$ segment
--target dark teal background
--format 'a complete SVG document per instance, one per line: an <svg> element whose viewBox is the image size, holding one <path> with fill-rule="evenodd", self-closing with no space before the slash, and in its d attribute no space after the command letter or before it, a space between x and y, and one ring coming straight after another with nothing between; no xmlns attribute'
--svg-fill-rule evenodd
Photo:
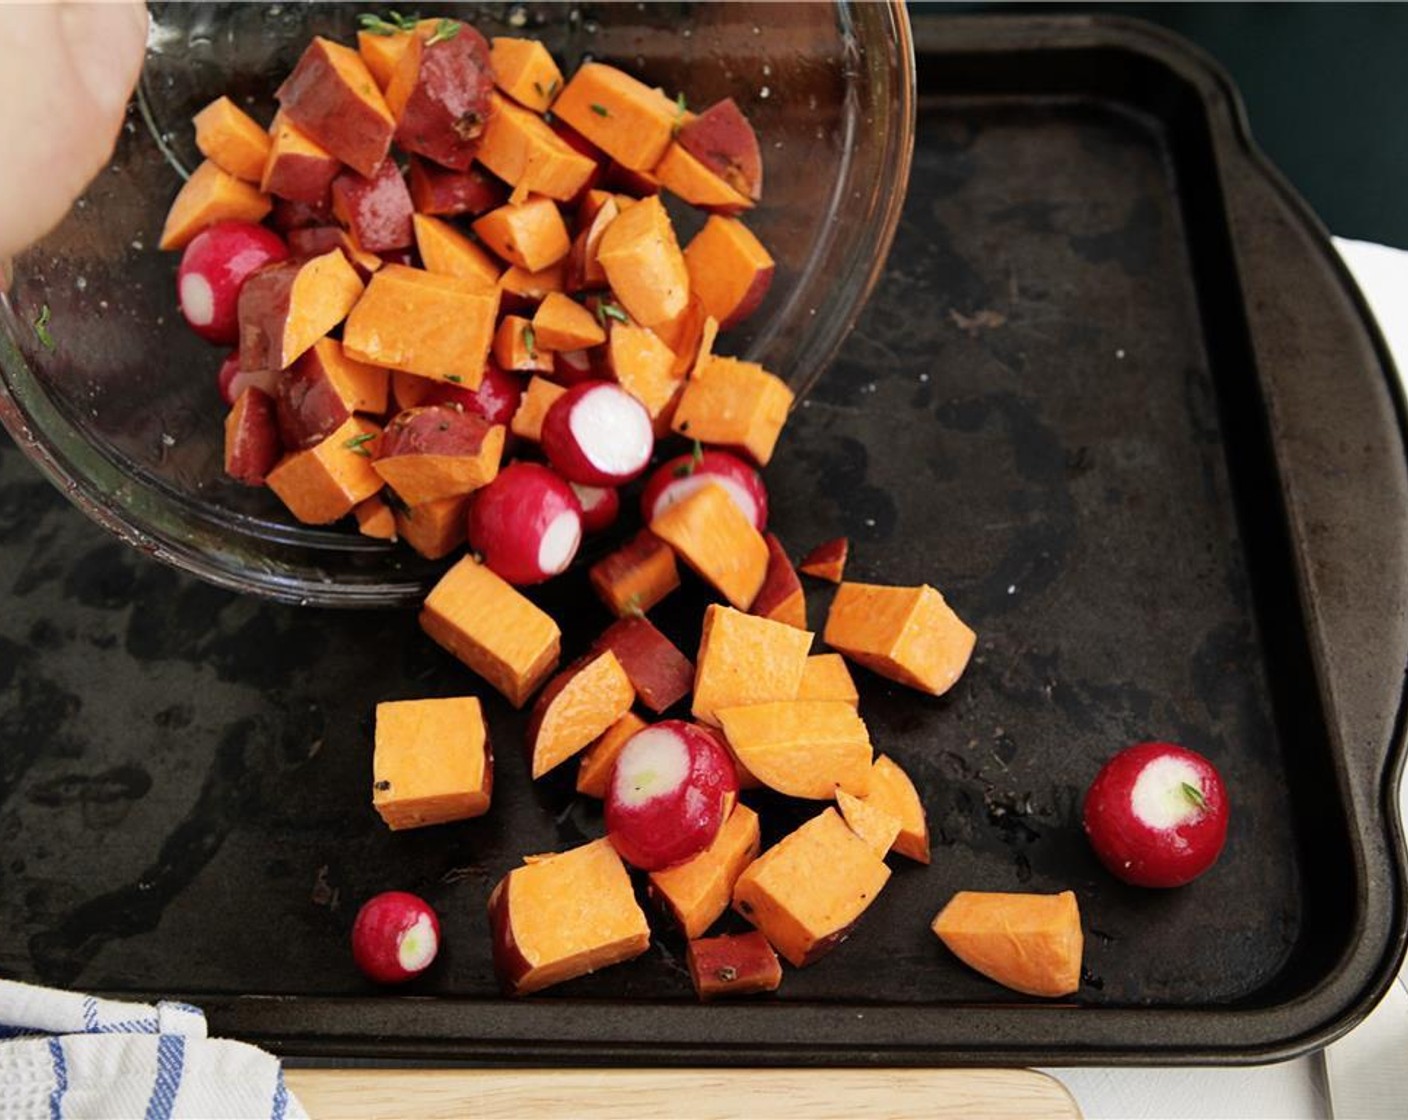
<svg viewBox="0 0 1408 1120"><path fill-rule="evenodd" d="M1408 4L1256 4L1248 3L1119 4L1102 5L963 5L954 10L1114 13L1146 19L1188 38L1216 58L1231 74L1243 97L1254 138L1335 234L1408 247ZM948 5L912 4L913 11L944 10Z"/></svg>

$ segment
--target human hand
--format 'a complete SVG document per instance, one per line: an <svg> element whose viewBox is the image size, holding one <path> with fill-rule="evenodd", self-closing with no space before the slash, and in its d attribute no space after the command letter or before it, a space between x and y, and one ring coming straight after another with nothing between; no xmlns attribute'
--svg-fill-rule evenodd
<svg viewBox="0 0 1408 1120"><path fill-rule="evenodd" d="M129 97L143 63L147 29L147 12L140 0L114 0L102 3L47 2L6 6L0 28L0 138L0 262L54 229L82 190L110 159Z"/></svg>

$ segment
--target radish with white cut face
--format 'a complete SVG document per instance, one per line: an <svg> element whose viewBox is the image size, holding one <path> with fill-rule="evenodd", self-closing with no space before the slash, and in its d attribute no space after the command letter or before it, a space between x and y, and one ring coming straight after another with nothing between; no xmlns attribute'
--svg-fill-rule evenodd
<svg viewBox="0 0 1408 1120"><path fill-rule="evenodd" d="M364 974L378 983L399 983L411 979L429 967L437 955L440 941L440 930L437 914L422 898L408 892L390 891L372 897L358 912L352 931L352 948L355 962Z"/></svg>
<svg viewBox="0 0 1408 1120"><path fill-rule="evenodd" d="M612 381L584 381L571 388L551 405L542 424L541 444L552 466L567 480L587 486L616 487L636 477L646 468L654 446L653 424L643 404Z"/></svg>
<svg viewBox="0 0 1408 1120"><path fill-rule="evenodd" d="M709 732L685 721L669 720L644 729L629 739L616 759L605 800L605 815L608 837L624 859L641 870L657 871L692 858L711 843L731 808L738 789L736 769L727 749Z"/></svg>
<svg viewBox="0 0 1408 1120"><path fill-rule="evenodd" d="M266 265L287 259L289 249L276 234L261 226L246 222L228 221L215 224L197 234L185 248L177 273L178 301L183 316L195 332L216 345L233 345L238 339L238 302L241 289L251 275Z"/></svg>
<svg viewBox="0 0 1408 1120"><path fill-rule="evenodd" d="M768 519L768 501L766 489L756 468L728 452L702 449L696 445L696 450L669 460L656 469L649 479L641 498L643 518L648 525L670 506L684 499L704 486L713 483L719 484L759 532L765 531Z"/></svg>
<svg viewBox="0 0 1408 1120"><path fill-rule="evenodd" d="M470 547L482 556L485 565L512 584L523 585L538 583L564 572L576 555L584 531L581 505L569 485L545 466L528 463L514 463L500 471L494 480L476 493L469 514L468 535Z"/></svg>
<svg viewBox="0 0 1408 1120"><path fill-rule="evenodd" d="M615 522L620 510L620 501L618 492L613 488L584 486L574 482L570 484L582 507L583 523L586 532L593 533L603 530Z"/></svg>
<svg viewBox="0 0 1408 1120"><path fill-rule="evenodd" d="M1083 813L1084 827L1097 855L1113 875L1136 886L1173 887L1191 882L1215 863L1225 843L1228 821L1228 803L1222 778L1209 760L1191 750L1169 743L1142 743L1120 752L1103 767L1087 792Z"/></svg>

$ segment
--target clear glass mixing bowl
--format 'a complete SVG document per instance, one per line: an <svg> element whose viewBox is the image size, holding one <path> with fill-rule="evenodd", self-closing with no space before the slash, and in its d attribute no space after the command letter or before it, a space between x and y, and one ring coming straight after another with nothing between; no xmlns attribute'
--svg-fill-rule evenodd
<svg viewBox="0 0 1408 1120"><path fill-rule="evenodd" d="M270 493L233 484L222 475L222 408L214 381L223 354L201 342L179 319L174 280L179 255L156 250L164 215L185 174L199 162L190 117L214 97L227 92L262 121L272 119L274 90L314 33L353 41L359 4L153 4L147 63L113 160L57 231L7 265L0 261L0 419L32 461L88 515L138 549L216 584L280 600L331 606L392 606L417 601L443 565L422 562L405 547L366 539L347 527L315 528L295 523ZM842 343L880 272L903 204L913 142L914 72L909 27L902 2L862 3L737 3L421 5L420 14L463 17L487 35L531 34L542 39L569 72L587 56L613 62L697 106L732 95L757 128L765 161L765 200L746 220L777 260L770 296L751 320L722 339L718 350L760 361L803 395ZM673 207L684 241L702 220L686 207ZM48 348L35 324L47 306Z"/></svg>

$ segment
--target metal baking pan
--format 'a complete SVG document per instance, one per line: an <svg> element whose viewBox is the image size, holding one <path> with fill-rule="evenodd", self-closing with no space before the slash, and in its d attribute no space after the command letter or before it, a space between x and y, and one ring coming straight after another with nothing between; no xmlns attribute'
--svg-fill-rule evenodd
<svg viewBox="0 0 1408 1120"><path fill-rule="evenodd" d="M459 692L467 676L419 633L413 616L320 613L240 598L182 577L107 539L4 447L0 475L0 974L115 993L180 995L207 1008L212 1027L295 1056L544 1062L905 1064L1262 1062L1318 1047L1355 1023L1390 982L1404 950L1403 863L1395 804L1408 647L1408 490L1402 404L1384 347L1321 229L1252 145L1228 78L1187 44L1144 25L1104 18L918 18L919 137L908 205L885 278L842 356L799 411L769 476L778 534L799 549L839 532L852 536L854 578L937 584L982 636L974 663L956 691L936 701L865 676L862 709L877 743L915 774L935 833L933 865L902 865L848 943L761 1002L698 1007L668 931L644 958L519 1002L500 1000L493 985L485 902L493 883L525 853L569 846L600 830L598 810L573 798L570 774L533 787L517 752L501 746L494 812L478 822L391 836L368 809L370 707L378 699ZM1234 809L1228 849L1212 874L1177 892L1122 888L1096 866L1078 827L1081 790L1115 747L1152 736L1179 740L1215 758L1229 782ZM1086 982L1072 1001L1040 1004L990 985L941 950L927 924L954 889L1076 889L1087 929ZM444 916L444 959L404 994L375 994L350 968L345 938L359 900L391 885L424 892ZM662 607L662 625L682 636L697 622L698 595ZM576 605L566 652L583 645L605 617ZM516 741L523 720L494 705L490 721L502 746ZM569 579L546 593L558 615L589 597ZM802 812L774 805L773 836Z"/></svg>

